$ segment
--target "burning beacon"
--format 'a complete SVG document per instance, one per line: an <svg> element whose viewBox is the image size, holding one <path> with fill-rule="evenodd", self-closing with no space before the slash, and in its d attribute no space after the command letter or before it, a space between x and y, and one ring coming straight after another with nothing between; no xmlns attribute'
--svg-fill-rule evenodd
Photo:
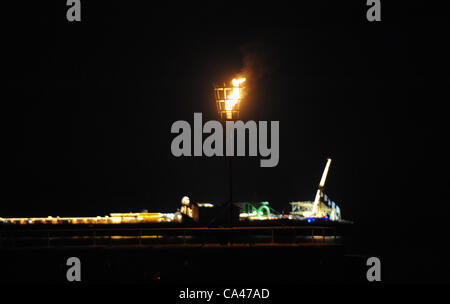
<svg viewBox="0 0 450 304"><path fill-rule="evenodd" d="M246 78L243 77L239 78L234 78L231 82L231 86L223 85L223 87L215 87L214 89L216 102L218 111L221 119L226 120L234 120L239 119L240 104L242 97L242 92Z"/></svg>

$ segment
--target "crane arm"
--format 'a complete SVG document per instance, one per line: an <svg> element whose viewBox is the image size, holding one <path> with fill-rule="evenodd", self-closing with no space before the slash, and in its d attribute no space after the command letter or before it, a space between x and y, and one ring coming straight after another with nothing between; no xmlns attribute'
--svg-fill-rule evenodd
<svg viewBox="0 0 450 304"><path fill-rule="evenodd" d="M325 183L328 173L331 162L331 160L329 157L327 160L327 163L323 172L322 177L320 181L318 190L317 190L314 202L313 209L313 214L316 215L320 208L319 208L321 193L324 187Z"/></svg>
<svg viewBox="0 0 450 304"><path fill-rule="evenodd" d="M321 180L320 179L319 189L322 189L324 187L327 176L331 162L331 160L332 159L328 158L327 163L324 170Z"/></svg>

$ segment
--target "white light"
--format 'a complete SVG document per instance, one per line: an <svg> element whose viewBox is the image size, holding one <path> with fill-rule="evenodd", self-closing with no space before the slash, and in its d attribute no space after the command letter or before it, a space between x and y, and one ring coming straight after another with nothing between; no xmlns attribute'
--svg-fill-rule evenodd
<svg viewBox="0 0 450 304"><path fill-rule="evenodd" d="M324 171L319 185L321 186L319 187L324 187L326 178L328 173L331 162L331 160L332 159L328 158L326 166Z"/></svg>
<svg viewBox="0 0 450 304"><path fill-rule="evenodd" d="M184 196L181 201L182 205L188 205L190 204L190 200L188 196Z"/></svg>
<svg viewBox="0 0 450 304"><path fill-rule="evenodd" d="M205 203L201 204L198 204L199 207L214 207L214 205L209 203Z"/></svg>

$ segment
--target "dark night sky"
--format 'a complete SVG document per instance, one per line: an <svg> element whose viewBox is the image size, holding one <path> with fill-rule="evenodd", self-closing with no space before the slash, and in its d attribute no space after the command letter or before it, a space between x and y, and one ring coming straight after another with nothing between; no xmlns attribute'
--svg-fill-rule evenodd
<svg viewBox="0 0 450 304"><path fill-rule="evenodd" d="M233 165L235 200L268 200L276 210L288 209L288 201L312 200L327 157L334 158L325 192L341 206L345 218L369 225L392 223L406 230L414 228L409 219L419 220L424 213L444 221L448 218L447 182L441 178L447 156L442 145L447 141L445 104L449 101L448 36L448 19L439 9L406 2L395 7L382 3L382 23L369 23L365 18L365 1L304 4L293 8L287 5L229 6L166 6L131 4L127 1L82 1L82 23L67 23L65 1L41 2L11 11L14 18L7 33L8 64L13 68L6 85L14 92L3 99L7 126L4 147L10 156L7 160L13 169L4 171L7 178L0 211L0 216L55 216L102 215L117 211L175 211L183 194L196 201L226 201L228 193L226 163L225 158L174 158L170 152L172 122L179 120L193 121L193 112L203 112L204 120L217 119L211 90L213 83L229 80L243 69L249 71L249 94L243 105L243 120L280 120L280 162L276 168L259 168L259 157L235 159Z"/></svg>

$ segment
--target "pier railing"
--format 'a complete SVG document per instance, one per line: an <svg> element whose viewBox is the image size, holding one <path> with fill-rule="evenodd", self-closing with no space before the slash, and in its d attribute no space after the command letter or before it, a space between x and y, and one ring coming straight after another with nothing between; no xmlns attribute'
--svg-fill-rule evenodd
<svg viewBox="0 0 450 304"><path fill-rule="evenodd" d="M0 230L0 248L43 247L102 246L123 246L127 245L142 246L173 246L196 245L245 246L276 245L283 246L295 246L311 244L339 244L341 237L334 226L271 226L269 227L188 227L164 228L142 227L103 227L43 228L38 227L6 229Z"/></svg>

